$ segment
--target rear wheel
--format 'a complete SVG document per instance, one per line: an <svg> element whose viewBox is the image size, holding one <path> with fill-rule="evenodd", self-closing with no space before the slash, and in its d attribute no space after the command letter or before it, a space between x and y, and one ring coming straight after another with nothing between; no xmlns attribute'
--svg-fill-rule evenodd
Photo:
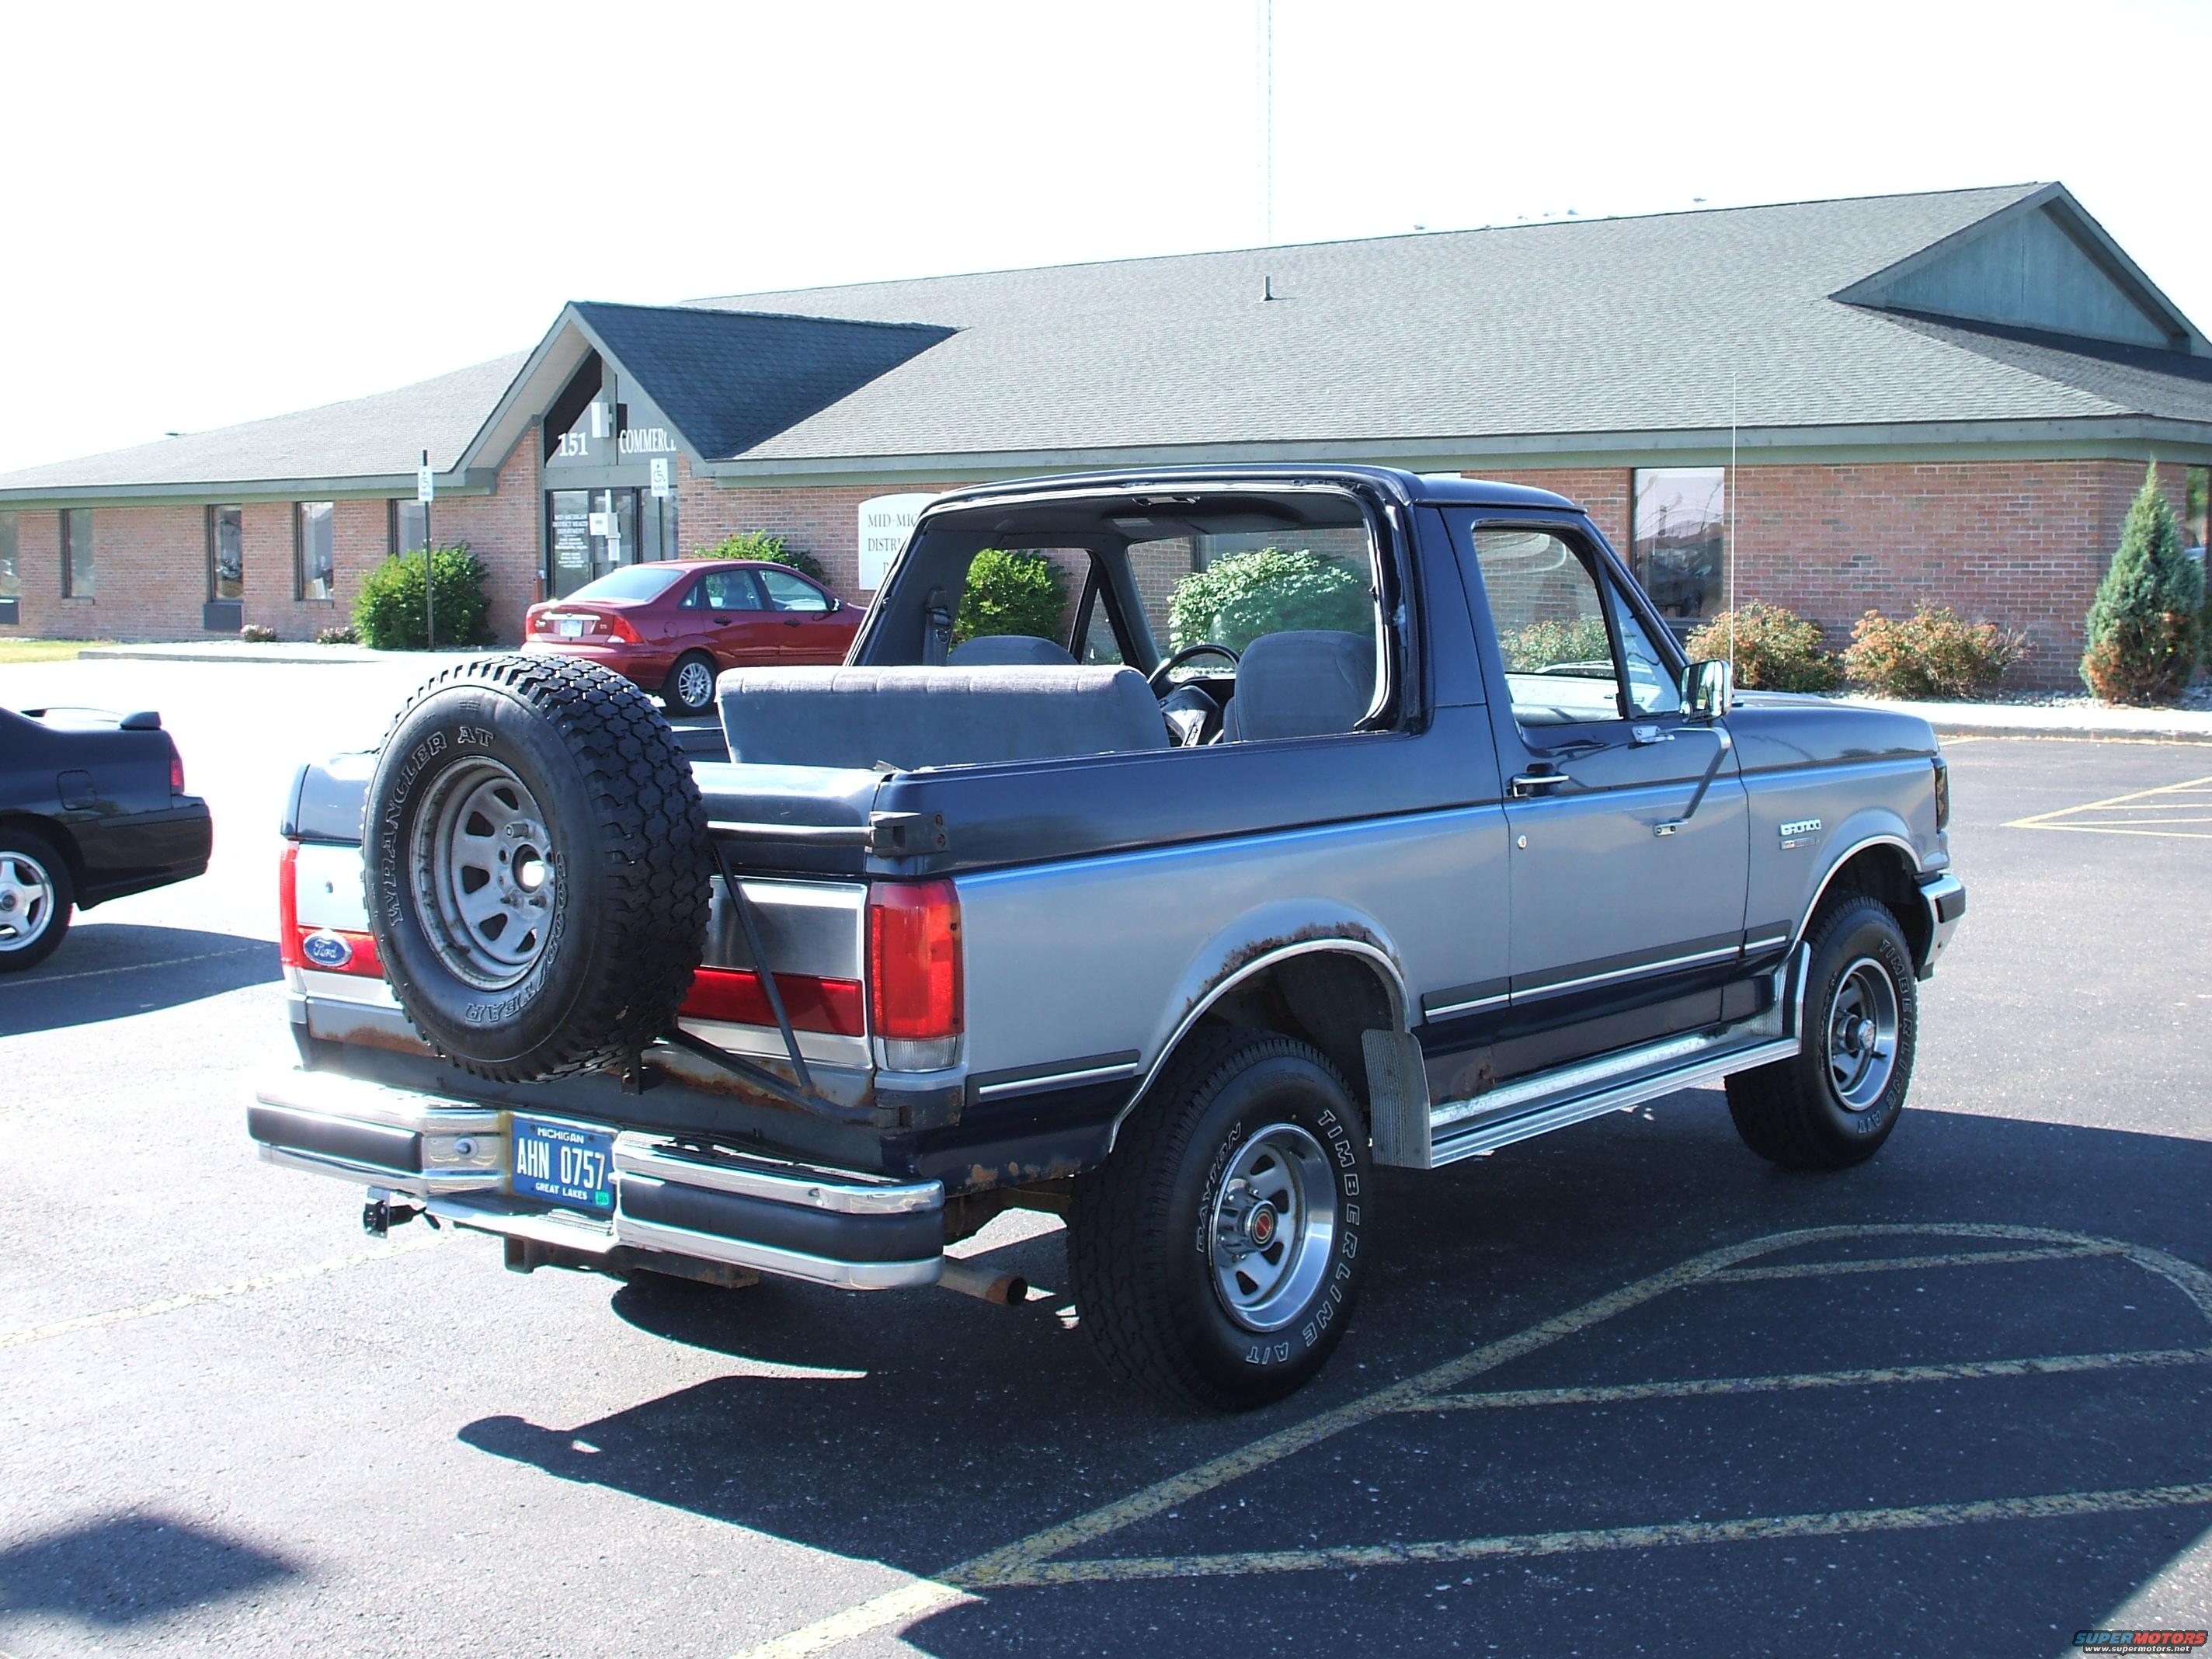
<svg viewBox="0 0 2212 1659"><path fill-rule="evenodd" d="M1846 1168L1872 1157L1895 1127L1907 1093L1917 1047L1917 984L1909 945L1894 915L1880 900L1863 895L1847 898L1826 913L1810 934L1801 1053L1788 1060L1729 1078L1726 1087L1732 1118L1743 1140L1753 1152L1785 1168L1822 1170Z"/></svg>
<svg viewBox="0 0 2212 1659"><path fill-rule="evenodd" d="M46 960L58 947L70 926L74 899L73 878L64 854L45 837L27 829L0 828L0 973L26 970Z"/></svg>
<svg viewBox="0 0 2212 1659"><path fill-rule="evenodd" d="M1318 1372L1340 1339L1358 1291L1370 1171L1364 1124L1345 1083L1322 1053L1297 1039L1245 1030L1206 1033L1170 1063L1104 1165L1078 1180L1069 1225L1070 1274L1084 1328L1109 1368L1123 1379L1173 1402L1227 1411L1256 1407L1287 1395Z"/></svg>
<svg viewBox="0 0 2212 1659"><path fill-rule="evenodd" d="M692 652L677 659L660 695L671 712L691 716L705 712L713 703L715 693L717 670L713 658L704 652Z"/></svg>

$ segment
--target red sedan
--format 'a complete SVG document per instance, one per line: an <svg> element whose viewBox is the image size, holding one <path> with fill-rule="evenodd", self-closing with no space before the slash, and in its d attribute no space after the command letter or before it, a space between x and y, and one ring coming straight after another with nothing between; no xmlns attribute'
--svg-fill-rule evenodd
<svg viewBox="0 0 2212 1659"><path fill-rule="evenodd" d="M672 712L697 714L712 705L718 672L732 666L842 663L860 623L862 611L789 568L770 562L704 559L641 563L617 568L562 599L534 605L526 614L524 649L556 653L598 662L660 696Z"/></svg>

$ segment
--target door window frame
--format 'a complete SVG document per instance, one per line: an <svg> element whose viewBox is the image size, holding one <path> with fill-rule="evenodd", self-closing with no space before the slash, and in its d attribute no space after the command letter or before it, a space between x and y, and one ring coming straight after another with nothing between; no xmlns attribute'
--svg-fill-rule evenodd
<svg viewBox="0 0 2212 1659"><path fill-rule="evenodd" d="M1644 716L1630 712L1625 648L1618 606L1636 617L1678 687L1688 662L1679 641L1650 605L1619 555L1595 526L1586 520L1547 512L1466 507L1452 512L1454 547L1460 559L1470 610L1481 612L1474 620L1485 682L1507 723L1520 735L1522 748L1533 756L1571 745L1577 738L1648 721L1679 721L1687 717L1684 708ZM1585 555L1596 584L1615 675L1614 718L1534 727L1523 726L1515 711L1498 623L1474 538L1486 528L1558 536L1571 553Z"/></svg>

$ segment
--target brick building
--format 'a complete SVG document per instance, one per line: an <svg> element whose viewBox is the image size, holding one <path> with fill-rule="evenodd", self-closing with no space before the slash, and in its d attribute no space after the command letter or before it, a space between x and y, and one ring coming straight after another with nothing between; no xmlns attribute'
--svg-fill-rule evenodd
<svg viewBox="0 0 2212 1659"><path fill-rule="evenodd" d="M0 634L183 639L258 623L295 638L344 621L361 577L392 550L421 544L414 468L426 448L437 480L433 539L468 544L491 572L493 629L514 640L525 605L625 562L674 556L738 530L771 530L818 557L841 590L864 598L917 498L961 482L1093 465L1326 458L1497 475L1558 489L1582 502L1630 556L1662 608L1686 626L1735 598L1787 603L1842 640L1860 612L1932 599L2029 633L2032 679L2070 680L2085 611L2149 460L2201 545L2212 455L2212 347L2061 185L2044 185L1489 229L710 299L676 307L571 304L534 349L377 397L0 477Z"/></svg>

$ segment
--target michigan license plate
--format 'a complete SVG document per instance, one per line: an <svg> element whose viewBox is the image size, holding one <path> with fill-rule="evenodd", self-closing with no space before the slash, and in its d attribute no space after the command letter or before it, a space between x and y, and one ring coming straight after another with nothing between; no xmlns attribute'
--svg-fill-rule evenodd
<svg viewBox="0 0 2212 1659"><path fill-rule="evenodd" d="M604 1216L612 1215L613 1199L611 1182L612 1133L517 1115L512 1121L514 1194Z"/></svg>
<svg viewBox="0 0 2212 1659"><path fill-rule="evenodd" d="M584 624L580 619L562 618L556 620L557 636L566 638L579 638L582 636Z"/></svg>

